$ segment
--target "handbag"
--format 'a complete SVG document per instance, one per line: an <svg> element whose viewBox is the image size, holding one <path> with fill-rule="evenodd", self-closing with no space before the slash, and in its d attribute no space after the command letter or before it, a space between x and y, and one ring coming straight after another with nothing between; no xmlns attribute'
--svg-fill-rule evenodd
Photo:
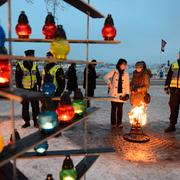
<svg viewBox="0 0 180 180"><path fill-rule="evenodd" d="M151 95L149 93L146 93L145 97L144 95L144 102L147 104L149 104L151 100Z"/></svg>

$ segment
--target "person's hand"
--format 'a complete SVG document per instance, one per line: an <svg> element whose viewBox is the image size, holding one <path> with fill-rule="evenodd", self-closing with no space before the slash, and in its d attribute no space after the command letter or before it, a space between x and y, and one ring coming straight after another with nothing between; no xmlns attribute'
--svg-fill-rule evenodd
<svg viewBox="0 0 180 180"><path fill-rule="evenodd" d="M120 96L120 100L125 101L127 101L129 98L129 94L127 94L123 96Z"/></svg>
<svg viewBox="0 0 180 180"><path fill-rule="evenodd" d="M169 94L169 88L167 87L165 87L164 90L166 94Z"/></svg>

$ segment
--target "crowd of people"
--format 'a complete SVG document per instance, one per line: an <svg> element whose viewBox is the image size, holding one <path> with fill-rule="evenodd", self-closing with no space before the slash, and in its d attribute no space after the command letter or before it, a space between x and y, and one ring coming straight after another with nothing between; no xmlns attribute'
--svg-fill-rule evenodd
<svg viewBox="0 0 180 180"><path fill-rule="evenodd" d="M133 108L134 107L141 105L141 102L147 106L150 102L150 95L148 92L150 85L150 79L152 76L151 71L147 67L145 61L140 61L136 62L134 71L132 79L130 81L128 72L126 71L127 63L126 59L119 59L117 63L115 68L104 76L104 79L107 84L108 88L108 93L110 97L114 97L111 103L111 124L112 128L118 127L121 128L123 127L122 121L123 107L124 102L130 99L130 102ZM16 63L16 71L15 75L16 83L17 88L21 88L29 90L38 91L42 91L42 85L47 82L52 82L55 86L55 91L54 96L61 96L65 89L66 88L70 96L72 92L75 92L78 88L78 81L76 73L76 64L74 63L71 64L66 72L64 72L63 68L56 63L51 61L52 56L51 52L47 52L46 56L47 58L47 63L44 68L42 72L40 73L37 65L33 61L29 60L21 61ZM176 130L175 126L177 122L179 110L180 100L180 52L179 57L175 62L171 64L167 77L164 90L168 95L170 92L170 99L169 104L171 112L170 117L170 123L169 127L164 132L171 132ZM96 88L96 78L98 78L95 68L96 64L96 60L92 60L90 64L87 66L88 70L84 69L84 75L83 88L88 90L85 91L85 95L89 97L94 97L94 91ZM29 105L31 102L32 112L32 118L34 122L34 126L38 127L37 121L37 117L40 111L39 102L35 100L30 101L32 102L24 101L22 103L22 117L26 123L21 127L23 128L30 127L30 122ZM25 56L34 56L34 50L29 50L25 51ZM89 99L87 102L87 107L91 106ZM55 108L59 105L55 102ZM67 80L67 87L66 84L66 78Z"/></svg>

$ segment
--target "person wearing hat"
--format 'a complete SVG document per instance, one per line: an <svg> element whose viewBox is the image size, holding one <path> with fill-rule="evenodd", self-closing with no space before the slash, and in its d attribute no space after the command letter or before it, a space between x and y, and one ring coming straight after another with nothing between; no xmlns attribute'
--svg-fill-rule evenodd
<svg viewBox="0 0 180 180"><path fill-rule="evenodd" d="M16 70L15 75L16 87L19 88L26 89L24 90L40 91L41 85L41 77L39 72L38 67L33 61L29 60L24 60L26 61L20 61L16 63ZM38 127L37 121L37 117L39 113L39 101L35 100L31 100L33 101L23 101L22 104L22 118L24 119L25 123L22 127L22 128L26 128L30 126L30 120L29 107L29 103L31 103L32 111L32 116L34 123L34 127ZM34 57L34 50L26 50L24 52L27 57Z"/></svg>
<svg viewBox="0 0 180 180"><path fill-rule="evenodd" d="M166 132L171 132L176 131L175 125L176 127L179 112L180 102L180 53L179 51L179 56L177 60L178 61L173 62L170 67L166 78L164 90L166 94L170 94L169 104L170 108L170 116L169 118L170 122L169 127L164 130Z"/></svg>
<svg viewBox="0 0 180 180"><path fill-rule="evenodd" d="M96 69L95 71L96 64L89 64L88 67L88 77L87 92L87 96L89 97L93 97L94 95L94 91L96 88L96 78L98 78L98 76L96 74ZM84 76L83 87L85 90L86 86L86 67L84 70ZM90 105L89 99L87 102L87 107L91 106ZM95 60L90 61L96 63L97 61Z"/></svg>
<svg viewBox="0 0 180 180"><path fill-rule="evenodd" d="M71 94L73 90L74 92L75 94L75 92L78 88L78 85L76 71L76 64L74 63L72 63L69 67L66 73L67 74L66 77L68 81L67 82L67 87L66 89L68 90L69 94Z"/></svg>
<svg viewBox="0 0 180 180"><path fill-rule="evenodd" d="M51 82L55 85L56 89L54 95L55 96L61 96L62 92L63 93L65 86L65 78L64 71L62 65L60 68L55 62L51 62L50 58L53 58L53 54L51 52L47 52L46 55L48 63L45 66L42 72L42 85L47 82ZM56 107L58 105L58 101L56 101L55 104Z"/></svg>
<svg viewBox="0 0 180 180"><path fill-rule="evenodd" d="M141 105L141 103L145 103L146 104L150 102L146 102L146 98L148 93L148 90L150 86L150 79L152 75L150 70L148 68L147 70L146 63L143 61L138 61L135 65L135 71L133 72L133 76L131 81L130 83L131 93L130 102L133 107Z"/></svg>

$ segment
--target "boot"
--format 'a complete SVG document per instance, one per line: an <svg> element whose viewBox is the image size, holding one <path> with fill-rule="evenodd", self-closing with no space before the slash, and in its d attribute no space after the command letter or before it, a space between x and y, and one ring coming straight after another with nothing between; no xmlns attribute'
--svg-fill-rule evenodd
<svg viewBox="0 0 180 180"><path fill-rule="evenodd" d="M171 132L175 132L176 130L176 129L174 125L171 125L163 131L166 133Z"/></svg>
<svg viewBox="0 0 180 180"><path fill-rule="evenodd" d="M30 127L30 123L29 122L25 122L24 126L23 124L22 127L23 128L25 128Z"/></svg>

